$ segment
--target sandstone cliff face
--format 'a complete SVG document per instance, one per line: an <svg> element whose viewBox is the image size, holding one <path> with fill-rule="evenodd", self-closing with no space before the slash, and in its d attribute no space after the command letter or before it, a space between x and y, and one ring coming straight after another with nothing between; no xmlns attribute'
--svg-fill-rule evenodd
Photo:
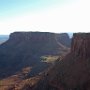
<svg viewBox="0 0 90 90"><path fill-rule="evenodd" d="M72 35L74 36L72 41L72 45L71 52L75 54L73 55L79 56L86 59L90 57L90 48L89 50L90 42L90 34L88 33L80 33Z"/></svg>
<svg viewBox="0 0 90 90"><path fill-rule="evenodd" d="M89 50L90 42L90 33L75 33L73 36L71 48L71 52L62 60L57 62L55 66L48 72L45 78L42 82L45 83L46 78L47 80L46 84L42 85L44 84L40 83L38 88L35 90L45 90L49 89L47 90L52 90L53 87L53 90L90 90L90 48ZM47 87L44 89L42 89L42 87Z"/></svg>

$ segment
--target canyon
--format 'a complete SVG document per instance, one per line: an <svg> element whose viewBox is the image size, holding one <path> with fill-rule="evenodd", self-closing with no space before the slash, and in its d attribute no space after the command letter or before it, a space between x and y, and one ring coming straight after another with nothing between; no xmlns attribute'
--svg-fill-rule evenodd
<svg viewBox="0 0 90 90"><path fill-rule="evenodd" d="M49 70L43 80L40 81L37 86L36 90L90 90L90 51L89 47L90 43L90 33L74 33L72 40L71 46L71 50L69 54L68 54L61 60L55 63L57 64L50 70Z"/></svg>
<svg viewBox="0 0 90 90"><path fill-rule="evenodd" d="M63 33L59 34L46 32L13 32L15 33L11 33L8 40L0 45L0 79L1 85L0 90L23 90L23 88L29 85L29 88L31 88L42 79L43 75L46 71L48 71L47 69L52 67L57 60L57 59L59 56L61 57L66 55L70 50L70 44L71 40L68 35L67 33ZM45 59L46 57L46 61ZM25 90L27 90L26 88ZM15 89L16 88L18 89Z"/></svg>

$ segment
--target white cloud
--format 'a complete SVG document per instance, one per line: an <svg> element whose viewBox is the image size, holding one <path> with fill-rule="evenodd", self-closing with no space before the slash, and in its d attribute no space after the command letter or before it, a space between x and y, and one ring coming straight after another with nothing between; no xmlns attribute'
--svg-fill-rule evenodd
<svg viewBox="0 0 90 90"><path fill-rule="evenodd" d="M23 15L18 17L12 18L7 19L9 20L0 21L0 32L1 34L5 34L15 31L42 31L59 32L89 32L90 30L90 2L89 0L79 0L73 3L67 4L66 4L63 6L55 6L51 8L45 10L41 12L37 11L39 12L29 13L24 16Z"/></svg>

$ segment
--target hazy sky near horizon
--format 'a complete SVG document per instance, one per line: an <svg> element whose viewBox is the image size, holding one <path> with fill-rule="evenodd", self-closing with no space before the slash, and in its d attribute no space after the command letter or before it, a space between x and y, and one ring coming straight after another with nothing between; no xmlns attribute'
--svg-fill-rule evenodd
<svg viewBox="0 0 90 90"><path fill-rule="evenodd" d="M89 32L90 30L90 0L0 0L0 34L8 34L12 32L19 31L37 31L54 32L58 33L63 32Z"/></svg>

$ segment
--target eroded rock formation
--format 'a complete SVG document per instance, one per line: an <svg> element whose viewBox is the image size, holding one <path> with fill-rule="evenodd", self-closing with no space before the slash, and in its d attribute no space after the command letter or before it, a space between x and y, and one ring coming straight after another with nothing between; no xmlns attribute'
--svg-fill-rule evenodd
<svg viewBox="0 0 90 90"><path fill-rule="evenodd" d="M4 43L1 45L0 46L0 77L5 77L14 73L15 73L20 70L24 67L31 66L35 66L36 64L36 66L33 71L32 73L36 74L37 73L39 72L37 71L42 71L43 69L47 67L48 66L44 63L42 63L40 57L46 55L60 55L66 53L68 50L66 46L60 44L60 42L58 42L56 38L56 34L55 33L43 32L15 32L11 34L9 40L8 40Z"/></svg>
<svg viewBox="0 0 90 90"><path fill-rule="evenodd" d="M48 72L44 80L40 81L43 82L39 84L36 90L53 90L51 89L56 90L90 90L90 48L89 50L90 42L90 33L75 33L73 36L71 48L71 52L62 60L57 62L55 66ZM44 89L41 87L45 87Z"/></svg>

